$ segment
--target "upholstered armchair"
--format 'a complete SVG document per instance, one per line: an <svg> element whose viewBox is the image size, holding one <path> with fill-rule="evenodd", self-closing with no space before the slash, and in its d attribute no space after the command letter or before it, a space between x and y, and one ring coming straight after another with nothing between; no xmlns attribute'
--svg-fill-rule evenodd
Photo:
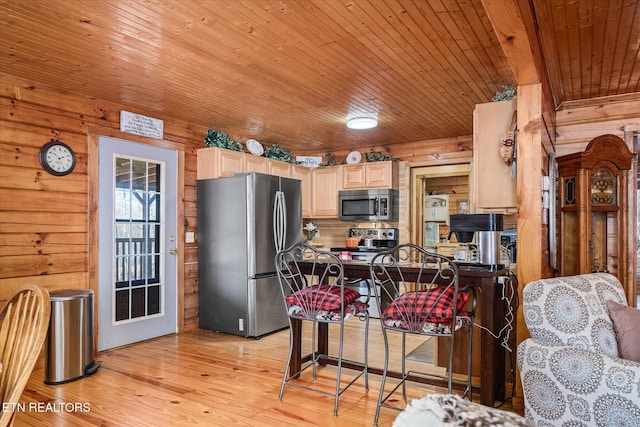
<svg viewBox="0 0 640 427"><path fill-rule="evenodd" d="M616 277L604 272L539 280L527 284L523 291L524 318L531 336L518 346L518 362L524 395L525 417L541 426L640 426L640 364L627 358L638 358L640 322L640 311L628 307L622 287Z"/></svg>

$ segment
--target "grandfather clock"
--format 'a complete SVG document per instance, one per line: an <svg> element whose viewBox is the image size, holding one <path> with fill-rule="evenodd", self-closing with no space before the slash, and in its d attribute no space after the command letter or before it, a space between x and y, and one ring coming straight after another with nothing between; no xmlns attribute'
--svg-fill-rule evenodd
<svg viewBox="0 0 640 427"><path fill-rule="evenodd" d="M602 135L591 140L584 152L570 154L557 158L559 177L559 245L560 275L564 276L603 271L616 275L621 281L625 289L630 266L629 253L629 246L632 242L629 227L629 172L634 154L630 152L623 140L615 135Z"/></svg>

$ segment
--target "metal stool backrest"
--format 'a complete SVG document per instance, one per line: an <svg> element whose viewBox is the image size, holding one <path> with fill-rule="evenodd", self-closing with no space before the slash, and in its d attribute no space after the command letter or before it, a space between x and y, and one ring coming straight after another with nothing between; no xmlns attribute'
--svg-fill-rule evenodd
<svg viewBox="0 0 640 427"><path fill-rule="evenodd" d="M303 292L308 287L321 284L326 285L320 294L308 294L309 298L295 299L295 305L302 307L301 311L291 316L305 320L315 319L318 312L326 309L327 299L334 295L340 297L340 301L344 300L344 271L342 263L338 257L332 253L323 251L304 243L299 243L278 253L275 259L278 275L284 299L289 295ZM303 269L299 266L301 261L313 264ZM344 304L340 304L340 311L344 315ZM286 302L288 310L292 304Z"/></svg>
<svg viewBox="0 0 640 427"><path fill-rule="evenodd" d="M372 279L375 283L375 293L380 309L383 326L412 333L425 333L425 323L445 323L450 325L461 307L453 302L458 300L458 270L456 265L447 257L427 251L413 244L402 244L390 250L381 252L374 257L370 265ZM393 326L384 320L395 319Z"/></svg>

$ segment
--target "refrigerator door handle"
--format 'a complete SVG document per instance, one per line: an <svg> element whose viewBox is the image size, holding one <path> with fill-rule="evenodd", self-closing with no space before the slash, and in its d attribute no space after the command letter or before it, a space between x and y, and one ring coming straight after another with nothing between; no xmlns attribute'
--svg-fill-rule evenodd
<svg viewBox="0 0 640 427"><path fill-rule="evenodd" d="M281 241L282 249L284 249L287 241L287 219L286 198L285 193L281 191L280 193L281 199L281 219L282 223L281 232L282 232Z"/></svg>
<svg viewBox="0 0 640 427"><path fill-rule="evenodd" d="M275 247L276 251L278 252L284 249L286 234L286 208L284 204L284 193L278 190L275 195L273 220L274 226L273 230Z"/></svg>
<svg viewBox="0 0 640 427"><path fill-rule="evenodd" d="M276 252L278 252L282 249L280 248L279 231L279 199L277 193L274 200L273 211L273 235Z"/></svg>

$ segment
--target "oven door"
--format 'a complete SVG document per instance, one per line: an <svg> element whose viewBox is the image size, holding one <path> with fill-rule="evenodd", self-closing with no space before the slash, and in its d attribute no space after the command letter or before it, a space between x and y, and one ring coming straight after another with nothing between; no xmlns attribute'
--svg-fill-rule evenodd
<svg viewBox="0 0 640 427"><path fill-rule="evenodd" d="M364 261L362 262L370 263L377 253L378 252L370 251L362 251L364 252L356 251L351 251L351 259L357 261Z"/></svg>

